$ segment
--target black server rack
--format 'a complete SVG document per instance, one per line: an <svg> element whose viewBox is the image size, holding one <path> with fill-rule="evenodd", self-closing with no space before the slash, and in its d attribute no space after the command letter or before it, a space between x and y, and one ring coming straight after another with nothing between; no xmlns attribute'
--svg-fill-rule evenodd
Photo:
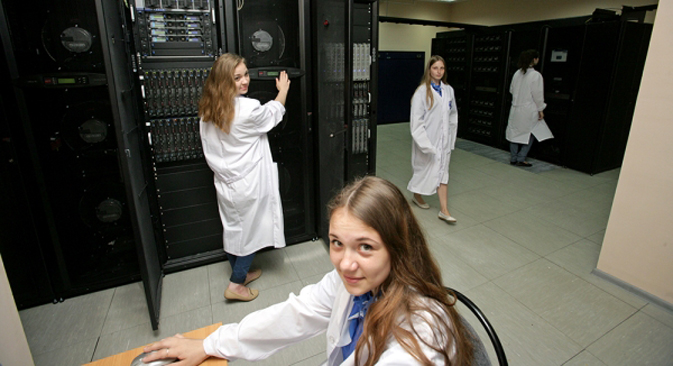
<svg viewBox="0 0 673 366"><path fill-rule="evenodd" d="M559 165L564 165L563 150L569 136L566 136L567 126L572 123L570 114L572 109L573 95L576 89L578 75L582 53L582 47L585 25L576 25L572 26L552 27L545 29L545 50L540 49L540 70L544 79L546 108L544 112L546 122L555 137L537 144L535 148L531 153L532 157Z"/></svg>
<svg viewBox="0 0 673 366"><path fill-rule="evenodd" d="M20 119L9 121L13 131L19 131L16 138L27 143L27 156L21 156L34 181L29 184L35 188L29 199L30 208L39 207L41 213L33 216L39 246L35 252L27 252L48 273L55 300L130 282L140 278L132 210L136 205L128 200L122 162L125 149L120 145L113 104L108 86L111 82L106 74L109 64L105 52L105 34L100 32L104 26L97 2L70 0L45 0L38 3L3 1L5 27L2 31L6 62L14 91L13 99L17 104L7 108L17 108Z"/></svg>
<svg viewBox="0 0 673 366"><path fill-rule="evenodd" d="M390 123L405 122L409 121L411 108L410 101L415 91L418 87L423 76L425 64L425 52L414 52L390 51L388 52L379 52L378 73L379 73L378 82L378 125Z"/></svg>
<svg viewBox="0 0 673 366"><path fill-rule="evenodd" d="M345 72L346 82L349 86L346 90L345 109L349 111L347 123L346 170L346 180L375 173L376 155L377 102L378 98L377 87L378 72L376 51L378 47L378 4L370 2L360 2L354 1L350 6L346 39L349 46L346 50L346 62Z"/></svg>
<svg viewBox="0 0 673 366"><path fill-rule="evenodd" d="M509 85L506 79L509 53L509 46L511 38L511 32L495 31L483 31L474 35L470 68L470 74L469 101L467 115L459 124L459 132L463 123L461 137L491 146L497 146L502 136L502 121L506 112L506 99Z"/></svg>
<svg viewBox="0 0 673 366"><path fill-rule="evenodd" d="M140 97L142 129L147 136L145 149L148 157L144 163L146 169L153 178L151 182L153 223L158 243L160 258L164 271L169 272L223 259L222 242L222 228L218 212L212 173L203 157L199 132L198 106L203 85L214 61L221 51L227 29L222 4L209 0L188 2L172 0L136 0L129 10L133 21L134 65Z"/></svg>
<svg viewBox="0 0 673 366"><path fill-rule="evenodd" d="M256 99L263 103L274 99L277 94L275 80L280 71L286 71L291 81L291 86L285 103L286 111L283 121L268 134L273 158L279 168L279 180L285 225L286 242L290 244L315 238L314 165L312 150L312 106L310 98L313 93L313 87L311 79L310 6L309 1L297 0L245 0L237 3L235 12L237 53L246 58L251 80L248 97Z"/></svg>
<svg viewBox="0 0 673 366"><path fill-rule="evenodd" d="M483 119L474 117L470 118L469 113L471 107L470 103L466 104L470 99L469 95L470 91L470 71L472 63L472 51L473 35L465 31L455 31L442 34L442 37L432 39L432 53L443 57L446 63L445 69L447 81L454 89L459 114L458 137L462 138L466 135L470 135L468 131L474 131L475 126L487 126L488 121ZM488 102L485 106L483 102L480 104L475 105L475 109L481 107L489 107Z"/></svg>
<svg viewBox="0 0 673 366"><path fill-rule="evenodd" d="M315 115L317 134L316 152L317 158L318 193L317 202L318 232L326 239L328 226L325 208L328 201L347 182L356 177L374 173L376 159L377 85L378 74L376 65L378 42L378 3L368 1L316 1L312 1L314 59L316 66L314 70L314 84L317 91L314 95Z"/></svg>
<svg viewBox="0 0 673 366"><path fill-rule="evenodd" d="M569 122L567 126L563 157L564 165L591 175L621 166L630 128L652 29L652 25L622 21L609 22L588 24L585 29L581 61Z"/></svg>

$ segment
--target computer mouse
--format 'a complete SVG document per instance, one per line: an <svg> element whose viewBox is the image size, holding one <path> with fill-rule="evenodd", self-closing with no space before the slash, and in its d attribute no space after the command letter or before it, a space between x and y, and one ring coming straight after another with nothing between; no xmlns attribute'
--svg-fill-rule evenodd
<svg viewBox="0 0 673 366"><path fill-rule="evenodd" d="M148 363L143 362L142 359L147 356L157 351L153 351L146 353L142 353L135 358L132 362L130 366L160 366L169 365L178 361L178 358L168 358L151 361Z"/></svg>

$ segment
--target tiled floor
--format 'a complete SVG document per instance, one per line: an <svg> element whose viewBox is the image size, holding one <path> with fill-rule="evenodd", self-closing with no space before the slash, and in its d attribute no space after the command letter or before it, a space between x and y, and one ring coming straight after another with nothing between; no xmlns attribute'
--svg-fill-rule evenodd
<svg viewBox="0 0 673 366"><path fill-rule="evenodd" d="M591 274L598 258L619 173L617 170L591 176L530 159L535 169L513 167L507 164L507 152L476 145L468 141L459 141L450 162L449 207L458 224L449 225L437 219L438 203L436 196L426 198L433 208L427 210L413 209L426 230L433 251L442 268L445 284L461 291L478 304L491 320L504 345L510 365L673 365L673 313ZM160 330L152 332L141 284L137 283L67 300L63 303L32 308L20 312L36 365L77 365L108 356L171 335L219 322L234 322L246 314L282 300L305 285L316 281L332 268L324 244L318 240L260 253L252 266L264 269L264 275L253 285L262 291L258 299L250 303L228 303L221 296L231 270L227 263L219 263L168 275L164 278ZM377 174L394 182L404 191L411 173L408 123L379 126ZM291 347L256 365L318 365L324 360L324 339L318 338ZM234 365L248 365L243 360Z"/></svg>

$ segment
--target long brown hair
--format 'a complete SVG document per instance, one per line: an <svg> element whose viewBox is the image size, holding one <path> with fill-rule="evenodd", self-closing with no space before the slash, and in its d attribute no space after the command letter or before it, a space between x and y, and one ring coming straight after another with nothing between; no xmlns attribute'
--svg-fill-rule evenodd
<svg viewBox="0 0 673 366"><path fill-rule="evenodd" d="M234 78L234 71L241 63L245 63L245 59L239 55L228 53L222 55L216 60L204 85L202 95L199 104L199 111L198 116L205 122L209 122L214 124L224 132L228 134L235 115L235 101L234 99L237 95L237 90Z"/></svg>
<svg viewBox="0 0 673 366"><path fill-rule="evenodd" d="M473 357L473 346L468 337L468 333L454 307L455 297L447 293L442 283L440 270L431 254L423 233L405 197L397 187L388 181L377 177L369 176L349 184L327 205L330 216L338 209L342 208L378 232L390 255L391 269L389 276L381 285L377 301L371 305L365 317L363 332L356 346L355 359L358 366L361 353L366 346L369 355L364 365L374 365L384 351L387 339L392 335L404 349L423 365L432 365L421 349L420 342L444 355L445 365L453 365L450 359L451 351L455 345L456 354L453 360L457 366L470 364ZM433 339L440 344L429 344L419 336L412 322L412 316L425 312L431 316L430 327L436 332ZM398 324L401 315L410 326L411 332ZM419 295L423 297L428 301L419 301Z"/></svg>
<svg viewBox="0 0 673 366"><path fill-rule="evenodd" d="M419 86L420 87L425 85L426 89L426 100L429 105L429 109L433 107L434 101L431 84L432 79L431 74L431 68L436 62L441 61L446 69L446 62L441 56L437 55L432 55L426 67L424 75ZM447 76L445 72L441 80L447 85Z"/></svg>

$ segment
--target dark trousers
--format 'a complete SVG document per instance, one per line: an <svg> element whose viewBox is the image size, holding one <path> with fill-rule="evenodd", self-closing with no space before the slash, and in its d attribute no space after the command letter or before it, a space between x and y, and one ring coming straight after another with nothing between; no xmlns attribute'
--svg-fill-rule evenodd
<svg viewBox="0 0 673 366"><path fill-rule="evenodd" d="M510 149L511 157L510 162L524 162L528 153L529 152L534 140L533 134L530 134L530 136L528 144L522 144L510 142Z"/></svg>
<svg viewBox="0 0 673 366"><path fill-rule="evenodd" d="M237 284L244 284L248 272L254 257L256 253L251 254L246 256L236 256L225 252L232 268L232 274L230 278L230 281Z"/></svg>

